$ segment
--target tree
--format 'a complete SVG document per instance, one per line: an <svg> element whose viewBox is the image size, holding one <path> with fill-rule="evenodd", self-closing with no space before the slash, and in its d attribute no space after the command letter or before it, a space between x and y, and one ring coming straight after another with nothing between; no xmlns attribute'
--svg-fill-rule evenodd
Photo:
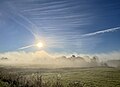
<svg viewBox="0 0 120 87"><path fill-rule="evenodd" d="M72 55L72 57L77 57L74 55Z"/></svg>

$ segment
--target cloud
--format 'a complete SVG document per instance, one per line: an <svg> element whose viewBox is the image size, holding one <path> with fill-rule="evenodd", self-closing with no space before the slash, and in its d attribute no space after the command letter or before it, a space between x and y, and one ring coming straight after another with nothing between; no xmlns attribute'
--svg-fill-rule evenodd
<svg viewBox="0 0 120 87"><path fill-rule="evenodd" d="M35 67L33 66L40 67L49 68L56 67L54 68L61 67L84 67L88 66L89 63L87 61L86 62L84 58L80 57L77 56L73 58L72 56L71 58L71 54L69 57L64 56L60 56L60 54L58 55L59 54L54 55L56 54L50 54L44 51L28 52L22 51L18 51L20 52L9 52L1 53L0 56L0 65L15 66L17 67L22 66L28 66Z"/></svg>
<svg viewBox="0 0 120 87"><path fill-rule="evenodd" d="M52 60L53 57L46 52L44 51L29 52L22 51L16 52L18 51L14 52L8 52L2 53L0 54L0 58L4 58L2 57L8 58L8 59L4 61L0 60L0 64L5 65L11 65L15 66L22 65L26 65L41 64L49 64L49 61Z"/></svg>
<svg viewBox="0 0 120 87"><path fill-rule="evenodd" d="M120 60L120 51L114 51L112 52L106 53L96 54L93 55L97 55L102 61L115 60Z"/></svg>
<svg viewBox="0 0 120 87"><path fill-rule="evenodd" d="M25 10L23 10L23 12L26 12L26 11L36 11L37 10L53 9L57 7L59 8L59 7L64 7L64 5L66 5L66 1L58 1L56 2L54 1L54 2L47 2L47 3L42 3L40 4L41 3L37 4L38 5L40 6L39 8L25 9ZM36 5L36 4L35 5Z"/></svg>
<svg viewBox="0 0 120 87"><path fill-rule="evenodd" d="M93 32L94 33L83 34L82 37L93 36L99 34L107 33L117 31L115 30L120 30L120 27L115 27L117 28L112 28L104 30Z"/></svg>
<svg viewBox="0 0 120 87"><path fill-rule="evenodd" d="M98 66L98 65L101 61L114 60L120 60L120 54L119 50L117 53L117 51L108 53L94 54L80 54L74 53L76 57L71 57L72 54L50 54L45 51L28 52L22 51L18 51L14 52L10 52L0 53L0 65L17 66L15 67L19 66L23 66L38 67L48 68L65 67L83 67ZM91 62L93 57L93 56L97 56L99 59L99 60L98 64L94 62ZM65 55L66 56L61 56L61 55Z"/></svg>

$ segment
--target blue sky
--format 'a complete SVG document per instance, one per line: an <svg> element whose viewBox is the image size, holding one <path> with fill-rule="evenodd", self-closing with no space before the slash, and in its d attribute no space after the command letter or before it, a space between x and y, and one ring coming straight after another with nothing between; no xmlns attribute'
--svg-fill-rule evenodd
<svg viewBox="0 0 120 87"><path fill-rule="evenodd" d="M60 53L61 52L72 53L76 52L77 53L102 53L106 52L119 51L120 49L120 38L119 40L120 34L120 1L118 0L0 0L0 52L20 51L17 49L24 46L27 46L35 43L38 38L45 43L45 47L40 49L33 47L25 49L23 50L26 51L31 51L44 50L50 52L56 52Z"/></svg>

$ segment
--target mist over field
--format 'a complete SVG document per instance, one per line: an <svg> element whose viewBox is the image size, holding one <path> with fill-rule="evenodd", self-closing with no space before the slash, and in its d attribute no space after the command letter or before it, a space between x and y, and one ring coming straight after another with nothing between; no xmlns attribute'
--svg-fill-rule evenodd
<svg viewBox="0 0 120 87"><path fill-rule="evenodd" d="M1 65L18 66L26 66L35 67L52 68L69 67L90 67L105 66L116 67L120 66L120 56L119 52L115 52L103 54L96 54L92 55L88 54L51 54L44 51L28 52L20 51L22 52L11 52L1 53L0 56L0 63Z"/></svg>

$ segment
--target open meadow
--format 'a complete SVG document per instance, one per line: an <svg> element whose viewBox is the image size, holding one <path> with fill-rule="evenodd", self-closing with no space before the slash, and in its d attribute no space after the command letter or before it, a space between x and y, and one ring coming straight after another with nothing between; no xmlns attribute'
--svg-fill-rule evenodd
<svg viewBox="0 0 120 87"><path fill-rule="evenodd" d="M36 68L19 68L1 67L0 70L0 87L120 87L120 68L111 68L105 67L87 68L58 68L54 69Z"/></svg>

